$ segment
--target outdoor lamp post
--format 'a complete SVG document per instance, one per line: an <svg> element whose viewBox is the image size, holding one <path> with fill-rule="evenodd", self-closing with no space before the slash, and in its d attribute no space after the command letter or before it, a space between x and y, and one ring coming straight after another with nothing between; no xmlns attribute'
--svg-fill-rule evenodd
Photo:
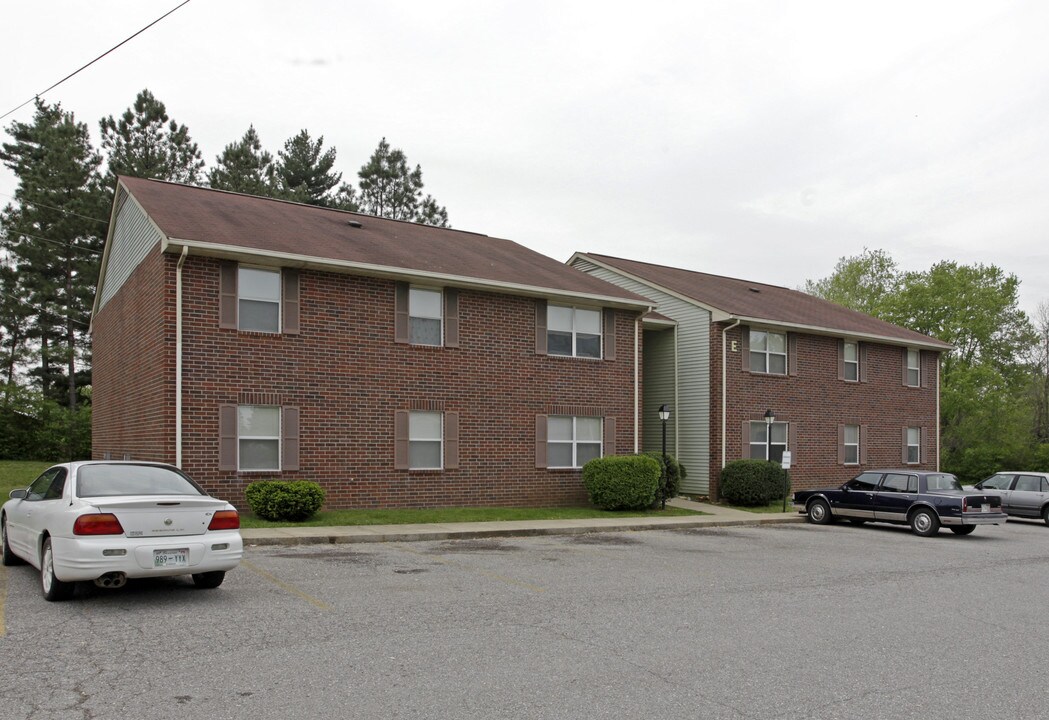
<svg viewBox="0 0 1049 720"><path fill-rule="evenodd" d="M671 412L668 404L662 404L658 411L658 416L662 424L662 463L661 486L661 509L665 509L666 497L666 486L668 478L668 462L666 448L666 442L667 422L670 418Z"/></svg>
<svg viewBox="0 0 1049 720"><path fill-rule="evenodd" d="M776 417L770 408L765 412L764 417L767 427L767 460L771 462L771 429ZM783 512L786 512L786 501L787 487L786 474L784 471L783 496Z"/></svg>

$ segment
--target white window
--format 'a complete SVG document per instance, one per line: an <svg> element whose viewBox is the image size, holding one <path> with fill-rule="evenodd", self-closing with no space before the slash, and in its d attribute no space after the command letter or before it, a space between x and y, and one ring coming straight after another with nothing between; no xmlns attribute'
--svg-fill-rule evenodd
<svg viewBox="0 0 1049 720"><path fill-rule="evenodd" d="M754 459L771 460L777 462L781 461L783 453L787 449L788 423L784 422L775 422L770 425L763 421L751 421L750 426L750 433L749 458ZM771 443L769 433L771 430Z"/></svg>
<svg viewBox="0 0 1049 720"><path fill-rule="evenodd" d="M916 464L920 463L920 447L921 431L920 427L908 427L906 434L907 439L906 448L907 464Z"/></svg>
<svg viewBox="0 0 1049 720"><path fill-rule="evenodd" d="M751 330L749 343L750 355L750 368L752 372L785 375L787 371L787 342L785 333L778 333L755 330Z"/></svg>
<svg viewBox="0 0 1049 720"><path fill-rule="evenodd" d="M280 332L280 294L281 278L280 271L266 270L239 266L237 287L238 297L238 326L239 330L276 333Z"/></svg>
<svg viewBox="0 0 1049 720"><path fill-rule="evenodd" d="M602 456L602 417L549 416L548 421L548 467L557 468L580 468L588 461Z"/></svg>
<svg viewBox="0 0 1049 720"><path fill-rule="evenodd" d="M858 343L845 341L844 346L844 379L848 381L859 381L859 362Z"/></svg>
<svg viewBox="0 0 1049 720"><path fill-rule="evenodd" d="M412 287L409 291L410 343L414 344L440 346L443 340L442 325L442 291Z"/></svg>
<svg viewBox="0 0 1049 720"><path fill-rule="evenodd" d="M860 427L857 425L845 425L843 441L844 447L844 463L847 465L855 465L859 464L860 434Z"/></svg>
<svg viewBox="0 0 1049 720"><path fill-rule="evenodd" d="M601 310L548 305L547 312L547 324L548 354L574 357L601 358Z"/></svg>
<svg viewBox="0 0 1049 720"><path fill-rule="evenodd" d="M442 470L443 446L443 418L442 413L434 412L410 412L409 417L409 468L413 470Z"/></svg>
<svg viewBox="0 0 1049 720"><path fill-rule="evenodd" d="M906 382L907 386L916 387L920 386L920 351L916 350L908 349L906 355Z"/></svg>
<svg viewBox="0 0 1049 720"><path fill-rule="evenodd" d="M280 408L275 406L241 405L238 409L238 468L242 470L280 471Z"/></svg>

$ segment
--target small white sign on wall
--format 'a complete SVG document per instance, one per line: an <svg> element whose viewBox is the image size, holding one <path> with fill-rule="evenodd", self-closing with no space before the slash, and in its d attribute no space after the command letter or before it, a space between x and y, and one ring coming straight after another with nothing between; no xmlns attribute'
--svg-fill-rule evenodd
<svg viewBox="0 0 1049 720"><path fill-rule="evenodd" d="M790 469L792 459L792 455L790 451L784 451L782 455L781 463L782 469Z"/></svg>

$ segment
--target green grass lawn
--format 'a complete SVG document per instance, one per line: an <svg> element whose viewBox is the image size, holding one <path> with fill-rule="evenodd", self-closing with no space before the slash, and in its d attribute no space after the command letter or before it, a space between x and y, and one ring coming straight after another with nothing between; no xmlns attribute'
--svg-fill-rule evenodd
<svg viewBox="0 0 1049 720"><path fill-rule="evenodd" d="M249 528L399 524L469 522L511 520L614 518L633 517L662 517L704 514L678 508L668 507L664 510L618 511L604 511L587 507L518 508L485 507L481 508L460 508L321 511L309 520L300 523L272 522L256 518L249 513L242 513L242 527ZM12 489L27 487L39 474L54 463L43 461L0 461L0 502L5 501Z"/></svg>
<svg viewBox="0 0 1049 720"><path fill-rule="evenodd" d="M783 507L783 500L780 499L763 506L743 506L731 505L727 503L722 503L727 507L731 507L737 510L741 510L754 513L780 513L784 512ZM786 503L786 512L793 512L792 502L789 498Z"/></svg>
<svg viewBox="0 0 1049 720"><path fill-rule="evenodd" d="M46 469L55 463L44 461L20 461L0 460L0 502L7 500L11 490L19 488L26 488Z"/></svg>

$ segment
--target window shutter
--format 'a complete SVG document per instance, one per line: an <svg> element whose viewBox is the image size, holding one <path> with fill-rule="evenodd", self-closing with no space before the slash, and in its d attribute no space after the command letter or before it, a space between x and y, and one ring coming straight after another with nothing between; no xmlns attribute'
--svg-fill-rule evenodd
<svg viewBox="0 0 1049 720"><path fill-rule="evenodd" d="M787 333L788 357L788 374L792 376L798 375L798 359L797 355L798 341L798 333Z"/></svg>
<svg viewBox="0 0 1049 720"><path fill-rule="evenodd" d="M867 343L860 343L858 348L859 364L859 378L861 383L868 383L868 355L869 347Z"/></svg>
<svg viewBox="0 0 1049 720"><path fill-rule="evenodd" d="M742 434L741 457L743 459L748 459L751 457L750 452L750 422L745 419L742 423Z"/></svg>
<svg viewBox="0 0 1049 720"><path fill-rule="evenodd" d="M902 350L902 384L906 387L908 384L908 377L907 356L908 354L906 346Z"/></svg>
<svg viewBox="0 0 1049 720"><path fill-rule="evenodd" d="M300 460L299 456L300 412L298 407L285 406L281 408L281 429L282 459L281 464L282 470L299 470Z"/></svg>
<svg viewBox="0 0 1049 720"><path fill-rule="evenodd" d="M545 300L536 300L535 305L535 310L536 314L535 321L535 352L539 355L547 355L547 304ZM541 467L546 467L544 458L544 463Z"/></svg>
<svg viewBox="0 0 1049 720"><path fill-rule="evenodd" d="M750 372L750 368L749 351L750 353L749 342L750 328L746 325L740 325L741 339L740 343L742 359L742 370L746 372ZM749 441L749 434L748 436L748 443Z"/></svg>
<svg viewBox="0 0 1049 720"><path fill-rule="evenodd" d="M795 422L787 422L787 429L788 439L787 448L792 452L792 464L797 455L798 441L800 430L799 424Z"/></svg>
<svg viewBox="0 0 1049 720"><path fill-rule="evenodd" d="M221 262L220 267L220 280L219 285L220 293L219 324L220 328L231 329L237 329L237 264L232 262Z"/></svg>
<svg viewBox="0 0 1049 720"><path fill-rule="evenodd" d="M616 361L615 310L606 307L603 311L604 360Z"/></svg>
<svg viewBox="0 0 1049 720"><path fill-rule="evenodd" d="M838 348L837 350L838 354L838 380L845 380L845 358L844 353L845 341L840 339L839 339L837 344Z"/></svg>
<svg viewBox="0 0 1049 720"><path fill-rule="evenodd" d="M281 271L282 285L282 332L289 334L298 334L300 330L300 304L299 297L300 291L298 270L285 268Z"/></svg>
<svg viewBox="0 0 1049 720"><path fill-rule="evenodd" d="M865 465L867 462L867 447L868 425L860 425L860 438L859 459L860 465Z"/></svg>
<svg viewBox="0 0 1049 720"><path fill-rule="evenodd" d="M219 471L236 471L237 467L237 405L222 404L219 409L219 434L220 438L219 459Z"/></svg>
<svg viewBox="0 0 1049 720"><path fill-rule="evenodd" d="M844 424L838 424L838 464L845 464L846 457L845 452L845 428Z"/></svg>
<svg viewBox="0 0 1049 720"><path fill-rule="evenodd" d="M446 412L444 415L444 465L445 469L459 469L459 412Z"/></svg>
<svg viewBox="0 0 1049 720"><path fill-rule="evenodd" d="M400 343L409 343L409 287L407 283L397 282L395 288L395 316L394 320L395 342Z"/></svg>
<svg viewBox="0 0 1049 720"><path fill-rule="evenodd" d="M547 450L547 415L536 415L535 424L535 460L537 468L546 468L548 465Z"/></svg>
<svg viewBox="0 0 1049 720"><path fill-rule="evenodd" d="M613 416L606 416L603 420L603 449L602 456L611 456L616 454L615 442L616 426L616 418Z"/></svg>
<svg viewBox="0 0 1049 720"><path fill-rule="evenodd" d="M928 431L927 427L923 426L920 429L919 462L925 463L928 462L928 455L926 451L928 440Z"/></svg>
<svg viewBox="0 0 1049 720"><path fill-rule="evenodd" d="M395 412L394 425L394 468L398 470L405 470L409 469L409 412L400 410Z"/></svg>
<svg viewBox="0 0 1049 720"><path fill-rule="evenodd" d="M908 428L905 426L902 430L902 463L906 466L908 459L908 451L907 434Z"/></svg>
<svg viewBox="0 0 1049 720"><path fill-rule="evenodd" d="M929 388L931 383L931 377L932 373L926 371L926 357L930 354L924 351L919 351L919 367L920 383L922 388Z"/></svg>
<svg viewBox="0 0 1049 720"><path fill-rule="evenodd" d="M459 347L459 293L457 289L449 288L443 289L444 305L444 343L446 347Z"/></svg>

